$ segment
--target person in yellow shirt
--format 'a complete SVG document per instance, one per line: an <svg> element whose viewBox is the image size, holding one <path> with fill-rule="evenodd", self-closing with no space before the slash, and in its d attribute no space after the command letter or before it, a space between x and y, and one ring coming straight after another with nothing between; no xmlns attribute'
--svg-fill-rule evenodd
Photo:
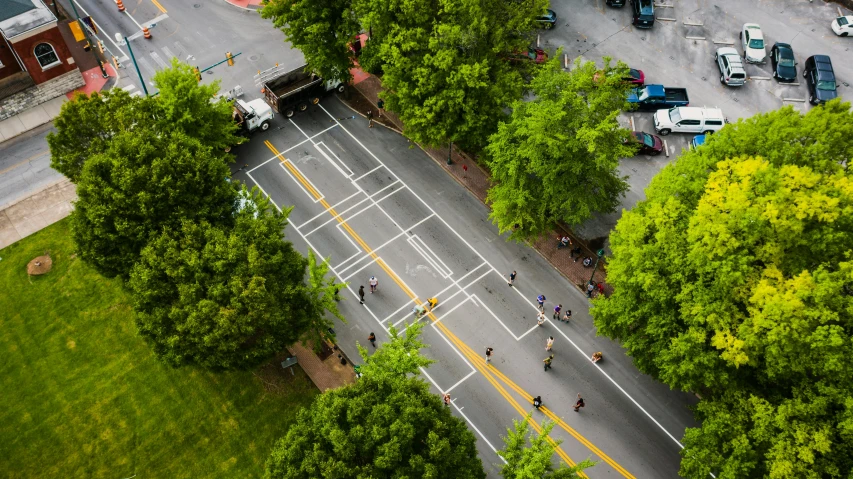
<svg viewBox="0 0 853 479"><path fill-rule="evenodd" d="M436 298L429 298L427 301L429 305L429 310L431 311L436 307L438 303L438 299Z"/></svg>

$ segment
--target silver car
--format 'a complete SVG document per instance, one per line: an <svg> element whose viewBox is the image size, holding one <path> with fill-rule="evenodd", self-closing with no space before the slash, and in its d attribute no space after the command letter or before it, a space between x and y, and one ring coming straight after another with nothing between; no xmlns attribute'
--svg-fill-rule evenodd
<svg viewBox="0 0 853 479"><path fill-rule="evenodd" d="M716 52L714 57L720 72L720 82L729 86L741 86L745 84L746 80L746 73L740 58L739 54L735 48L729 47L720 47Z"/></svg>

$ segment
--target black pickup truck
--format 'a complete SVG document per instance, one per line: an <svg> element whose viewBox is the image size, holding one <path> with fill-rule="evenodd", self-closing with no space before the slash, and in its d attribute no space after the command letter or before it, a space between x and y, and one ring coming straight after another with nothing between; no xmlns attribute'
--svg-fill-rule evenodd
<svg viewBox="0 0 853 479"><path fill-rule="evenodd" d="M653 84L640 88L634 89L628 96L628 102L634 106L636 110L645 111L653 111L689 105L689 100L686 89L682 88L671 88Z"/></svg>

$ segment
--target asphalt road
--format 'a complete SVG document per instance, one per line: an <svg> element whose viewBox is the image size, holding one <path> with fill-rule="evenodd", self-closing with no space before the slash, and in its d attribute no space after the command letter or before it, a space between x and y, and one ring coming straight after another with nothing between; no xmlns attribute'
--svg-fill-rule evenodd
<svg viewBox="0 0 853 479"><path fill-rule="evenodd" d="M332 96L289 121L278 115L273 128L235 149L241 169L233 178L261 187L280 207L294 206L285 235L306 254L309 247L328 260L338 278L349 283L349 293L341 308L349 323L336 328L342 349L356 360L355 341L368 346L367 335L373 331L382 343L388 326L413 320L412 307L436 296L440 304L425 321L426 354L437 361L425 371L436 393L451 392L455 413L466 420L477 436L482 459L495 478L500 459L495 453L508 426L532 409L530 397L541 395L551 419L559 421L552 435L563 440L561 459L578 461L588 457L602 462L589 472L589 477L677 477L679 459L677 440L693 422L687 407L696 398L673 392L637 372L615 343L596 337L585 297L529 247L506 242L487 219L488 209L423 153L397 134L378 126L373 129ZM361 284L367 289L370 275L379 279L379 289L360 306L356 292ZM571 324L549 320L557 302L575 313ZM541 328L536 323L536 296L541 293L548 298L545 307L549 319ZM550 335L555 337L553 370L544 372L545 344ZM580 392L587 406L576 414L571 408ZM509 287L504 276L512 270L519 271L515 287ZM595 365L588 358L594 351L604 351L605 361ZM495 348L493 364L487 367L484 360L485 347ZM533 413L537 423L547 417L542 411Z"/></svg>
<svg viewBox="0 0 853 479"><path fill-rule="evenodd" d="M0 144L0 209L45 187L64 178L60 173L50 168L50 153L47 146L46 135L53 130L52 123L39 127Z"/></svg>

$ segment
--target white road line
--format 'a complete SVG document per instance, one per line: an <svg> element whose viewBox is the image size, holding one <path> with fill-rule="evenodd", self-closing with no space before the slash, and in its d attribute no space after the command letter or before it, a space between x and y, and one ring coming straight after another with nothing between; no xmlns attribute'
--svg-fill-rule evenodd
<svg viewBox="0 0 853 479"><path fill-rule="evenodd" d="M139 56L137 62L141 67L145 70L149 79L155 75L156 71L147 60L144 56Z"/></svg>
<svg viewBox="0 0 853 479"><path fill-rule="evenodd" d="M172 58L177 58L167 46L164 46L160 48L169 59L170 63Z"/></svg>
<svg viewBox="0 0 853 479"><path fill-rule="evenodd" d="M347 166L345 162L343 162L331 148L331 147L327 145L322 141L318 143L318 145L322 144L328 151L336 160L336 161L340 163L343 168L346 168L349 173L346 177L351 178L355 173Z"/></svg>
<svg viewBox="0 0 853 479"><path fill-rule="evenodd" d="M150 55L157 64L160 65L161 69L165 69L168 68L168 64L155 52L151 51Z"/></svg>
<svg viewBox="0 0 853 479"><path fill-rule="evenodd" d="M346 222L347 221L342 219L342 215L343 215L362 204L368 201L368 198L364 198L341 212L334 215L309 232L304 235L309 236L319 230L331 223L333 222L340 217L342 221ZM334 207L324 210L324 213L331 214L330 210ZM304 224L303 226L307 225L310 221Z"/></svg>
<svg viewBox="0 0 853 479"><path fill-rule="evenodd" d="M263 162L257 166L247 171L247 174L252 172L274 160L279 159L279 156L274 156ZM291 147L286 150L280 152L280 156L284 159L284 155L289 152L305 143L309 142L311 139L307 139Z"/></svg>
<svg viewBox="0 0 853 479"><path fill-rule="evenodd" d="M417 253L421 255L424 260L436 271L443 277L441 278L447 279L448 275L443 271L440 268L426 252L421 247L414 239L418 236L415 235L406 239L410 245Z"/></svg>
<svg viewBox="0 0 853 479"><path fill-rule="evenodd" d="M369 257L373 253L383 248L397 239L406 234L410 230L416 227L435 216L434 213L429 216L411 226L404 231L396 235L378 247L373 249L367 253L366 257ZM344 271L352 267L350 266L343 270Z"/></svg>
<svg viewBox="0 0 853 479"><path fill-rule="evenodd" d="M526 332L520 336L518 338L519 341L527 335L537 329L541 327L538 324L534 326Z"/></svg>
<svg viewBox="0 0 853 479"><path fill-rule="evenodd" d="M381 165L372 169L358 177L352 180L353 182L357 182L364 178L364 177L368 176L378 170L382 168L385 168L385 165Z"/></svg>
<svg viewBox="0 0 853 479"><path fill-rule="evenodd" d="M359 251L345 260L336 267L339 267L352 259L360 255L361 251Z"/></svg>
<svg viewBox="0 0 853 479"><path fill-rule="evenodd" d="M314 204L318 203L325 198L323 194L319 192L319 191L311 182L293 163L286 159L278 164L293 180L297 185L309 198ZM302 183L295 178L290 170L283 163L288 162L300 175L304 177L307 183L316 191L320 194L319 198L315 198L313 194L312 194L306 189Z"/></svg>
<svg viewBox="0 0 853 479"><path fill-rule="evenodd" d="M338 223L336 226L341 235L345 237L351 244L356 250L357 252L361 252L362 250L349 235L345 233L342 227L343 223Z"/></svg>
<svg viewBox="0 0 853 479"><path fill-rule="evenodd" d="M369 262L363 265L363 266L342 279L343 281L347 281L347 282L353 277L363 270L370 266L372 264L379 260L381 258L378 256L374 258Z"/></svg>
<svg viewBox="0 0 853 479"><path fill-rule="evenodd" d="M491 310L483 301L478 298L476 294L470 296L474 297L478 302L479 302L481 306L485 308L507 331L514 338L515 338L517 342L519 338L505 325L495 313L491 311Z"/></svg>
<svg viewBox="0 0 853 479"><path fill-rule="evenodd" d="M446 394L450 392L456 387L462 383L473 375L477 373L476 369L472 371L467 375L461 379L456 383L442 393Z"/></svg>
<svg viewBox="0 0 853 479"><path fill-rule="evenodd" d="M348 222L357 216L369 210L373 206L378 206L378 203L392 196L396 193L405 189L405 187L394 191L377 201L372 201L373 205L364 208L345 219L343 217L344 214L364 203L373 199L369 196L342 212L334 216L310 232L305 234L306 236L312 234L325 226L331 222L339 218L344 222ZM393 185L390 185L382 190L384 190ZM395 225L399 227L395 222ZM380 193L378 192L374 194Z"/></svg>
<svg viewBox="0 0 853 479"><path fill-rule="evenodd" d="M150 27L156 24L169 18L168 14L164 13L147 22L147 25Z"/></svg>
<svg viewBox="0 0 853 479"><path fill-rule="evenodd" d="M83 7L77 0L73 0L74 2L80 9L85 15L91 17L93 23L99 31L106 33L104 36L115 46L117 50L123 54L126 59L127 55L113 40L114 35L107 35L106 32ZM125 59L120 61L126 61Z"/></svg>
<svg viewBox="0 0 853 479"><path fill-rule="evenodd" d="M414 300L415 299L411 299L408 301L399 308L387 316L387 317L380 321L381 324L383 324L393 317L397 315L399 312L413 304Z"/></svg>
<svg viewBox="0 0 853 479"><path fill-rule="evenodd" d="M330 214L330 210L338 208L341 204L345 202L362 193L361 191L357 191L357 192L342 200L334 205L330 206L331 207L325 209L320 213L319 213L304 223L304 224L308 224L326 214Z"/></svg>
<svg viewBox="0 0 853 479"><path fill-rule="evenodd" d="M453 271L441 260L440 256L435 253L418 235L413 235L412 239L420 242L423 248L425 248L435 260L442 266L438 269L448 272L445 277L449 277L453 275Z"/></svg>
<svg viewBox="0 0 853 479"><path fill-rule="evenodd" d="M314 143L314 147L341 175L348 179L350 175L347 175L339 165L334 161L331 158L327 153L320 148L320 145L326 146L321 142L319 143Z"/></svg>
<svg viewBox="0 0 853 479"><path fill-rule="evenodd" d="M436 321L435 321L430 324L434 325L438 323L457 309L462 306L470 300L473 301L470 296L466 298L458 304L442 315L442 316L437 318Z"/></svg>

